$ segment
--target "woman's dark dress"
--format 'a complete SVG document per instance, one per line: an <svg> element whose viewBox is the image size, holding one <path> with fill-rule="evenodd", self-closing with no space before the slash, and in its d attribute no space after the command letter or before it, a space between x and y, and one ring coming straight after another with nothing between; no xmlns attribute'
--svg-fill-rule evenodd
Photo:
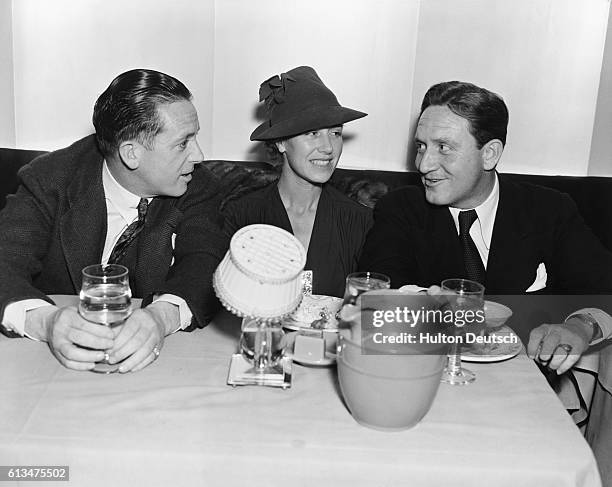
<svg viewBox="0 0 612 487"><path fill-rule="evenodd" d="M372 224L372 214L370 209L352 200L328 184L323 186L318 204L308 250L305 270L313 270L313 294L321 294L342 297L344 293L346 275L357 270L357 265L366 235ZM278 191L277 183L275 183L227 204L225 209L226 229L231 234L243 227L251 224L262 223L273 225L293 233L290 221Z"/></svg>

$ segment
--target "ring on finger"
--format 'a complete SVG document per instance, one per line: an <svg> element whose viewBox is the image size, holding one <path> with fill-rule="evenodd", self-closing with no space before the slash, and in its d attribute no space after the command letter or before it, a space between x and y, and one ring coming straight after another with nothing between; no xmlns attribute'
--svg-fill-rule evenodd
<svg viewBox="0 0 612 487"><path fill-rule="evenodd" d="M545 367L549 367L548 366L552 360L554 353L550 355L551 356L547 359L542 359L540 355L542 351L544 344L545 340L548 335L548 331L542 338L539 343L535 354L535 358Z"/></svg>
<svg viewBox="0 0 612 487"><path fill-rule="evenodd" d="M572 350L572 346L568 344L558 344L553 353L553 354L559 349L563 350L566 354L567 355L569 355L570 354Z"/></svg>
<svg viewBox="0 0 612 487"><path fill-rule="evenodd" d="M152 349L152 353L155 355L155 359L157 359L158 358L160 354L160 350L158 346L157 345Z"/></svg>

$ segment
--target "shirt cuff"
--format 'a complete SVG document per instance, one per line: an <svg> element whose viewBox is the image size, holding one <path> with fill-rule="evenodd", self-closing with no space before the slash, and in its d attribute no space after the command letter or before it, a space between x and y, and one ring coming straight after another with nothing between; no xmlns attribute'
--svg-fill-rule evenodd
<svg viewBox="0 0 612 487"><path fill-rule="evenodd" d="M590 345L594 345L599 343L611 337L612 337L612 316L605 312L599 309L595 308L584 308L579 310L578 310L571 314L568 319L573 316L583 314L589 315L597 324L600 328L602 333L601 337L590 342Z"/></svg>
<svg viewBox="0 0 612 487"><path fill-rule="evenodd" d="M38 299L26 299L8 304L5 308L4 314L2 318L2 325L6 327L9 330L36 341L41 341L25 333L26 312L31 310L46 306L52 306L52 304L44 300Z"/></svg>
<svg viewBox="0 0 612 487"><path fill-rule="evenodd" d="M191 323L193 315L187 304L185 300L175 295L171 294L162 294L154 297L153 302L160 301L167 302L178 306L179 310L179 326L174 330L170 333L174 333L180 330L187 328Z"/></svg>

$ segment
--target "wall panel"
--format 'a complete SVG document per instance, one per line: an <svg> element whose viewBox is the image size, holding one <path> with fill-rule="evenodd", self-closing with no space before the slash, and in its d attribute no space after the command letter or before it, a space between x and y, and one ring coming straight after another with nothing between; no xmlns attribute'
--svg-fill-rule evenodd
<svg viewBox="0 0 612 487"><path fill-rule="evenodd" d="M446 0L429 0L422 2L418 36L413 105L415 109L414 118L426 88L437 82L454 79L474 82L502 95L509 107L510 117L508 143L499 169L503 172L586 175L587 171L609 6L609 0L463 0L450 2Z"/></svg>
<svg viewBox="0 0 612 487"><path fill-rule="evenodd" d="M17 143L19 147L46 149L59 148L92 131L91 118L94 101L118 73L137 67L157 69L176 76L187 85L194 94L196 106L200 114L201 136L200 141L206 151L212 141L212 89L214 26L214 0L177 0L152 2L147 0L19 0L14 2L15 90Z"/></svg>
<svg viewBox="0 0 612 487"><path fill-rule="evenodd" d="M15 147L15 117L14 94L14 82L12 28L12 4L11 0L0 0L0 147Z"/></svg>

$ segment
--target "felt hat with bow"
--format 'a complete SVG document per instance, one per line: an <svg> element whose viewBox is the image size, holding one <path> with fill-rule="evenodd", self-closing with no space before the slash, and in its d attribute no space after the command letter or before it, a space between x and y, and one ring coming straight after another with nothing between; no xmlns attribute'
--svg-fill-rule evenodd
<svg viewBox="0 0 612 487"><path fill-rule="evenodd" d="M250 139L254 141L265 141L291 137L308 131L337 126L356 119L362 118L368 114L341 106L333 92L326 87L313 68L306 66L300 66L280 75L275 75L262 83L259 92L260 100L265 102L266 113L267 119L252 132Z"/></svg>

